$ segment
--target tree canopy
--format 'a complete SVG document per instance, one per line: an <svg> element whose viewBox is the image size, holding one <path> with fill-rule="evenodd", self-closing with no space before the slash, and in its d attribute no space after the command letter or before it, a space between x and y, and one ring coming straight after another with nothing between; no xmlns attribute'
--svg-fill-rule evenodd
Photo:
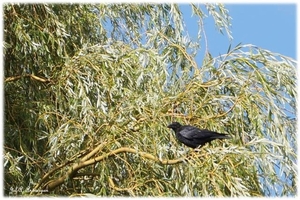
<svg viewBox="0 0 300 200"><path fill-rule="evenodd" d="M179 5L175 4L4 4L4 87L5 91L4 156L4 194L9 196L28 195L50 195L145 196L295 196L297 191L296 152L296 62L289 57L263 49L252 44L240 44L213 58L207 48L201 45L201 41L206 39L204 19L212 17L218 30L232 38L228 10L221 4L190 5L191 13L198 18L198 39L192 40L188 35ZM215 141L197 151L192 151L178 143L167 126L172 120L231 135L233 139L224 141ZM202 63L197 63L195 57L199 51L206 52Z"/></svg>

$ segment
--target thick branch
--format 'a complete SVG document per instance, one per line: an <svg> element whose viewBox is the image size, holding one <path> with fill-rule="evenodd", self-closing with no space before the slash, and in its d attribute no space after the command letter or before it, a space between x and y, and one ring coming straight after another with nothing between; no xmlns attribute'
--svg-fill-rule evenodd
<svg viewBox="0 0 300 200"><path fill-rule="evenodd" d="M131 148L127 147L123 147L110 152L101 156L99 156L95 158L90 158L97 153L100 148L98 147L80 161L76 163L70 168L66 174L59 178L50 182L44 186L44 189L48 189L48 191L51 191L63 183L66 179L71 178L76 172L82 168L92 165L105 159L111 156L113 156L120 153L132 153L139 154L141 157L158 162L165 165L168 165L180 163L184 161L184 158L181 158L173 160L161 160L148 153L143 152L139 152L138 150Z"/></svg>
<svg viewBox="0 0 300 200"><path fill-rule="evenodd" d="M31 192L31 194L35 191L47 180L48 180L48 177L54 173L56 171L68 165L74 161L74 159L72 159L68 161L67 162L52 169L51 171L44 175L40 182L37 184ZM84 162L85 161L100 151L107 143L108 142L102 142L101 144L96 147L98 148L96 148L92 151L83 157L80 162ZM52 182L51 180L49 183ZM47 183L46 185L48 185Z"/></svg>

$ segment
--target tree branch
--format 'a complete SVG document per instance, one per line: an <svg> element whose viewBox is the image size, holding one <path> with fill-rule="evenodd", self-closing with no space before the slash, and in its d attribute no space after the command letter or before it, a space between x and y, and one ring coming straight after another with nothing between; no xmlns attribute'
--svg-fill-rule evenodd
<svg viewBox="0 0 300 200"><path fill-rule="evenodd" d="M41 82L45 82L43 83L48 82L53 82L49 79L47 79L36 76L32 74L24 74L26 75L21 75L4 78L6 79L3 81L8 82L9 82L17 80L24 77L29 77L34 80L40 81Z"/></svg>
<svg viewBox="0 0 300 200"><path fill-rule="evenodd" d="M74 163L72 167L68 170L66 174L55 180L53 180L47 183L43 186L43 189L48 189L46 190L51 191L53 190L58 186L64 183L64 181L70 178L72 178L77 171L83 168L101 161L107 158L115 155L121 153L134 153L139 155L144 158L160 163L164 165L171 165L183 162L185 158L181 158L173 160L161 160L151 154L143 152L139 152L138 150L132 148L126 147L122 147L100 156L93 158L91 157L94 155L102 148L104 144L101 144L96 148L84 157L77 163ZM41 182L38 185L40 186L45 179L44 177ZM53 172L53 170L50 171Z"/></svg>

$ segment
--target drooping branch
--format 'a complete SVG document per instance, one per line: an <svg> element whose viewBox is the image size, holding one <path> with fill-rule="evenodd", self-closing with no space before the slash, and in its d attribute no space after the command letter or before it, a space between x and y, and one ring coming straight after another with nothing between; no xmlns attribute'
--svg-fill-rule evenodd
<svg viewBox="0 0 300 200"><path fill-rule="evenodd" d="M114 155L122 153L132 153L137 154L143 158L147 159L160 163L164 165L171 165L183 162L185 159L185 157L177 159L171 160L162 160L156 157L151 154L145 152L141 152L135 149L127 147L122 147L100 156L94 157L93 156L97 154L103 147L103 143L96 148L84 157L78 162L73 164L73 166L69 168L69 169L66 174L55 180L53 180L45 184L43 187L44 190L52 191L53 190L60 185L64 183L64 181L68 179L73 177L76 172L81 169L90 165L92 165ZM42 185L45 180L49 177L49 173L42 178L42 179L38 185L38 186ZM53 170L50 171L53 173Z"/></svg>

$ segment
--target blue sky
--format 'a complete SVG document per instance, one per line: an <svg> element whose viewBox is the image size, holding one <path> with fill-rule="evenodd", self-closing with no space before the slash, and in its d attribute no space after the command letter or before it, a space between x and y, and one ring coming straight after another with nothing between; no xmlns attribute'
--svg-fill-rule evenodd
<svg viewBox="0 0 300 200"><path fill-rule="evenodd" d="M225 4L225 7L229 10L229 14L232 18L231 22L232 26L231 28L233 39L231 42L224 31L224 35L218 32L211 17L206 18L204 22L204 26L208 40L209 51L212 55L214 57L227 52L230 42L234 46L239 43L246 44L252 44L265 49L288 56L296 60L296 20L297 16L296 9L297 4L284 4ZM197 33L197 25L196 18L191 16L191 7L187 4L181 4L180 8L183 13L188 32L193 39L196 39ZM197 60L201 64L202 62L201 55ZM201 49L204 51L204 47Z"/></svg>

